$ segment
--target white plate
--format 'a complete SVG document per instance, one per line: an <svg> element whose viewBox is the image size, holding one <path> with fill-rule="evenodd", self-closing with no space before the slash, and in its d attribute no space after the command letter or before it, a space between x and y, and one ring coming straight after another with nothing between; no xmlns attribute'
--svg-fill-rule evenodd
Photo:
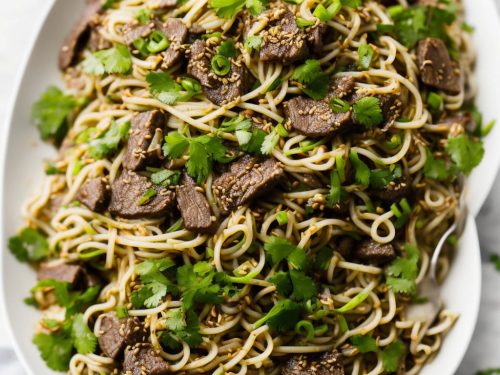
<svg viewBox="0 0 500 375"><path fill-rule="evenodd" d="M3 225L0 229L0 239L5 245L9 236L13 235L22 224L20 209L24 202L38 187L43 177L43 159L54 154L54 149L40 142L35 128L29 124L31 105L48 86L58 82L60 74L56 65L56 56L64 37L82 10L83 0L57 0L48 14L35 42L30 57L26 62L23 77L18 80L17 95L2 137L4 154L4 171L2 199L2 213ZM458 367L466 350L475 326L479 306L481 274L479 248L474 219L469 218L467 229L459 245L459 251L443 290L443 295L447 306L462 315L455 327L444 341L442 350L433 363L424 368L423 375L452 375ZM31 339L39 314L36 310L23 304L22 300L36 281L34 272L26 265L18 263L8 251L2 251L2 277L0 283L6 315L16 351L28 373L39 375L55 374L47 369ZM492 40L500 34L500 29L493 0L482 0L480 7L475 0L466 0L469 22L476 27L475 38L476 47L479 52L478 68L479 92L478 103L487 120L498 117L499 112L497 89L500 85L500 76L496 73L500 62L500 46ZM472 213L476 214L484 201L493 182L500 159L500 151L495 148L494 139L500 139L500 126L497 126L486 141L486 156L481 166L473 174L469 191L469 203Z"/></svg>

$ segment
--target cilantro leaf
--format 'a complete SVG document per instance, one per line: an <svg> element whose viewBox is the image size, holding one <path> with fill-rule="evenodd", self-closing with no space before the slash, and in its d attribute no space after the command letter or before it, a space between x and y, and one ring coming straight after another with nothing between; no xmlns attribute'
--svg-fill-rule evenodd
<svg viewBox="0 0 500 375"><path fill-rule="evenodd" d="M435 179L441 181L445 180L449 178L451 172L448 167L445 160L439 159L434 158L430 150L427 150L427 158L424 167L424 173L427 178Z"/></svg>
<svg viewBox="0 0 500 375"><path fill-rule="evenodd" d="M268 280L276 285L276 289L279 294L286 297L290 296L293 291L293 287L289 276L289 273L281 271L274 275Z"/></svg>
<svg viewBox="0 0 500 375"><path fill-rule="evenodd" d="M327 200L327 204L329 207L333 207L334 205L339 203L341 201L342 191L341 183L338 171L337 170L333 170L330 174L330 190L326 198Z"/></svg>
<svg viewBox="0 0 500 375"><path fill-rule="evenodd" d="M416 285L415 280L418 274L418 264L420 256L418 248L410 244L405 245L406 257L397 257L386 269L387 281L386 279L387 285L397 293L410 294L414 294L416 291Z"/></svg>
<svg viewBox="0 0 500 375"><path fill-rule="evenodd" d="M289 299L285 299L277 302L266 315L254 323L254 327L257 328L267 323L270 328L279 333L283 333L294 329L295 325L301 319L302 309L301 305Z"/></svg>
<svg viewBox="0 0 500 375"><path fill-rule="evenodd" d="M175 82L173 78L166 74L162 72L151 72L146 76L146 80L149 84L149 90L151 94L163 103L169 105L175 103L180 96L181 86Z"/></svg>
<svg viewBox="0 0 500 375"><path fill-rule="evenodd" d="M402 360L406 352L406 346L399 340L394 342L389 345L382 351L380 355L383 363L383 369L389 373L396 372L399 368Z"/></svg>
<svg viewBox="0 0 500 375"><path fill-rule="evenodd" d="M88 325L84 321L83 314L79 313L74 316L72 327L72 331L71 335L73 340L73 344L78 352L78 353L82 354L86 354L95 352L97 344L97 339L93 332L89 329Z"/></svg>
<svg viewBox="0 0 500 375"><path fill-rule="evenodd" d="M268 2L267 0L211 0L209 4L212 8L216 9L217 16L224 18L232 18L238 13L245 7L250 11L252 15L256 16L263 12Z"/></svg>
<svg viewBox="0 0 500 375"><path fill-rule="evenodd" d="M481 140L475 140L467 135L463 134L459 136L449 139L446 149L455 164L459 170L467 174L468 174L478 165L479 165L484 155L484 147Z"/></svg>
<svg viewBox="0 0 500 375"><path fill-rule="evenodd" d="M270 133L266 135L262 143L260 151L263 155L270 155L277 144L280 138L280 136L276 130L277 129L272 129L274 130Z"/></svg>
<svg viewBox="0 0 500 375"><path fill-rule="evenodd" d="M397 165L392 165L388 168L384 169L374 169L370 171L370 186L376 189L381 189L387 186L391 182L397 179L402 177L402 170L401 166Z"/></svg>
<svg viewBox="0 0 500 375"><path fill-rule="evenodd" d="M305 301L311 299L315 297L317 293L317 288L315 282L311 278L307 276L302 272L295 270L289 270L290 278L293 285L293 292L290 298L299 301Z"/></svg>
<svg viewBox="0 0 500 375"><path fill-rule="evenodd" d="M280 237L275 236L271 236L264 245L264 248L270 256L274 265L289 257L293 252L299 248L285 239Z"/></svg>
<svg viewBox="0 0 500 375"><path fill-rule="evenodd" d="M164 155L176 159L181 157L189 146L189 140L179 132L173 132L168 134L165 138L165 143L163 146L163 151Z"/></svg>
<svg viewBox="0 0 500 375"><path fill-rule="evenodd" d="M89 55L82 63L83 70L87 73L93 75L102 75L105 73L114 74L112 73L124 74L129 72L132 67L132 61L130 52L126 46L122 44L118 44L115 46L108 49L95 52Z"/></svg>
<svg viewBox="0 0 500 375"><path fill-rule="evenodd" d="M188 310L186 311L182 308L175 308L167 311L165 323L168 330L163 332L160 338L161 344L173 350L179 350L182 348L178 341L184 341L191 347L198 347L202 342L202 335L199 333L200 325L198 317L193 310Z"/></svg>
<svg viewBox="0 0 500 375"><path fill-rule="evenodd" d="M355 179L356 183L364 187L368 186L370 182L370 170L366 164L360 159L356 151L350 151L349 158L355 170Z"/></svg>
<svg viewBox="0 0 500 375"><path fill-rule="evenodd" d="M313 99L318 100L323 99L327 95L330 81L329 77L321 68L319 60L308 59L303 65L296 68L292 76L292 79L302 84L302 90Z"/></svg>
<svg viewBox="0 0 500 375"><path fill-rule="evenodd" d="M234 132L240 130L248 130L250 129L252 125L252 121L248 118L245 117L241 115L232 118L228 120L223 121L221 124L218 129L221 131L226 132Z"/></svg>
<svg viewBox="0 0 500 375"><path fill-rule="evenodd" d="M48 242L45 235L38 231L32 228L27 227L22 229L18 235L9 238L8 247L17 260L21 262L36 262L41 260L47 258L50 252L48 245Z"/></svg>
<svg viewBox="0 0 500 375"><path fill-rule="evenodd" d="M47 140L51 139L58 143L63 139L67 132L69 127L68 122L68 118L73 111L83 104L77 100L74 96L66 94L58 88L54 86L50 86L40 97L38 101L33 104L31 117L38 128L42 140Z"/></svg>
<svg viewBox="0 0 500 375"><path fill-rule="evenodd" d="M382 110L380 104L380 100L376 97L363 97L354 103L353 107L353 111L356 122L368 128L372 128L378 125L383 121L383 117Z"/></svg>
<svg viewBox="0 0 500 375"><path fill-rule="evenodd" d="M378 352L378 347L375 339L367 335L356 335L350 338L351 342L361 353L375 352Z"/></svg>
<svg viewBox="0 0 500 375"><path fill-rule="evenodd" d="M296 247L287 258L290 267L299 270L305 270L309 268L309 261L308 257L306 253L303 248Z"/></svg>
<svg viewBox="0 0 500 375"><path fill-rule="evenodd" d="M333 249L328 247L323 247L316 255L313 264L314 269L319 271L323 271L327 269L330 263L330 261L333 255Z"/></svg>
<svg viewBox="0 0 500 375"><path fill-rule="evenodd" d="M259 50L261 45L262 45L263 40L262 37L261 37L257 35L251 35L247 37L244 42L244 47L248 50Z"/></svg>
<svg viewBox="0 0 500 375"><path fill-rule="evenodd" d="M151 260L146 260L135 267L135 272L139 275L143 285L139 290L132 292L131 301L135 308L139 308L143 306L150 308L157 307L162 301L168 292L177 293L177 287L162 273L165 271L174 266L175 264L172 260L168 258Z"/></svg>
<svg viewBox="0 0 500 375"><path fill-rule="evenodd" d="M34 336L33 342L37 347L41 354L42 359L44 360L48 367L56 371L67 371L69 367L69 363L73 352L73 343L71 337L65 331L49 334L43 333L39 333Z"/></svg>
<svg viewBox="0 0 500 375"><path fill-rule="evenodd" d="M253 129L249 141L240 146L240 148L244 151L248 153L257 154L261 154L261 152L262 146L267 134L263 130L259 129Z"/></svg>
<svg viewBox="0 0 500 375"><path fill-rule="evenodd" d="M90 156L95 159L102 159L112 155L116 153L121 142L125 141L128 137L128 133L130 128L130 122L127 122L120 124L113 122L110 127L103 135L96 139L91 140L89 143L89 147L88 151Z"/></svg>
<svg viewBox="0 0 500 375"><path fill-rule="evenodd" d="M268 0L246 0L246 6L247 8L253 16L257 16L263 12L265 10L268 3Z"/></svg>

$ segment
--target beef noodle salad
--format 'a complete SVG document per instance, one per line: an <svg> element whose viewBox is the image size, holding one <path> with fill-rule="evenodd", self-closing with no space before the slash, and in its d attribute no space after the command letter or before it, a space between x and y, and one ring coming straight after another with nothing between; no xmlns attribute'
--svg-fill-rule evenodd
<svg viewBox="0 0 500 375"><path fill-rule="evenodd" d="M418 286L428 273L430 257L439 239L458 216L459 180L479 164L484 152L481 139L490 130L474 106L472 27L465 23L460 1L278 0L91 0L61 48L59 62L66 87L49 87L33 106L33 117L42 138L57 147L57 156L46 162L46 177L39 191L24 207L25 227L8 241L15 257L34 266L39 280L25 301L43 313L32 340L49 368L74 374L390 374L416 374L433 359L459 315L443 307L438 316L416 321L408 318L407 307L427 303ZM438 279L443 281L451 265L457 236L451 236L438 263Z"/></svg>

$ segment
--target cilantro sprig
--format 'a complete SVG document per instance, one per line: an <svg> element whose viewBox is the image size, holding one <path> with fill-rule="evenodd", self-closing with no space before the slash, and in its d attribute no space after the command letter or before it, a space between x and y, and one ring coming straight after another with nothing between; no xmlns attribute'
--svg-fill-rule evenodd
<svg viewBox="0 0 500 375"><path fill-rule="evenodd" d="M130 122L120 123L113 122L107 131L101 135L97 138L89 141L89 145L88 152L91 157L95 159L102 159L110 156L116 153L118 149L118 146L128 138L128 134L130 127Z"/></svg>
<svg viewBox="0 0 500 375"><path fill-rule="evenodd" d="M180 158L188 150L189 159L186 164L187 168L187 173L194 178L199 183L203 182L212 170L214 162L226 163L232 159L226 157L226 153L227 149L223 142L223 139L216 136L204 135L188 138L178 132L169 133L165 138L165 143L163 147L164 155L173 158Z"/></svg>
<svg viewBox="0 0 500 375"><path fill-rule="evenodd" d="M37 230L32 228L26 227L21 230L17 235L9 238L8 247L17 260L21 262L36 262L44 259L49 256L50 252L46 236Z"/></svg>
<svg viewBox="0 0 500 375"><path fill-rule="evenodd" d="M161 72L151 72L145 77L149 85L149 90L152 96L156 98L164 104L171 105L178 101L188 101L193 97L201 93L201 84L193 78L185 77L180 78L180 83L176 82L172 77L165 73Z"/></svg>
<svg viewBox="0 0 500 375"><path fill-rule="evenodd" d="M399 293L412 295L416 293L416 278L418 274L418 264L420 257L419 249L415 246L407 243L404 247L407 256L396 258L386 269L386 280L387 284L394 292Z"/></svg>
<svg viewBox="0 0 500 375"><path fill-rule="evenodd" d="M132 69L132 58L129 50L124 44L118 44L115 46L105 50L101 50L88 55L82 63L83 70L87 73L93 75L114 74L126 74Z"/></svg>
<svg viewBox="0 0 500 375"><path fill-rule="evenodd" d="M323 99L327 95L329 87L330 79L328 75L322 69L319 60L309 59L302 65L296 68L292 76L292 80L299 82L302 86L302 91L313 99L318 100Z"/></svg>
<svg viewBox="0 0 500 375"><path fill-rule="evenodd" d="M233 17L241 11L245 7L250 11L252 15L257 16L265 10L269 0L211 0L209 4L211 8L216 9L216 14L220 17L229 19Z"/></svg>

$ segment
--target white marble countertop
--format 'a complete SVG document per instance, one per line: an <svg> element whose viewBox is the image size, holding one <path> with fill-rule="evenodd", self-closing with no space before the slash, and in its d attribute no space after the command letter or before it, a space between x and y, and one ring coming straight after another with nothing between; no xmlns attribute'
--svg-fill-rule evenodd
<svg viewBox="0 0 500 375"><path fill-rule="evenodd" d="M498 290L500 283L500 274L489 261L490 255L494 253L500 254L500 186L500 177L497 181L490 195L477 220L480 235L483 263L483 283L482 300L479 318L474 337L467 354L458 372L459 375L473 375L479 370L490 368L500 368L500 318L498 312L500 308L500 294ZM41 9L47 6L51 0L1 0L0 6L0 126L4 123L8 104L11 98L15 78L19 73L20 66L27 53L27 46L35 31L34 27L40 22ZM13 375L20 375L24 374L11 349L3 318L0 316L0 374ZM496 1L500 7L500 0Z"/></svg>

